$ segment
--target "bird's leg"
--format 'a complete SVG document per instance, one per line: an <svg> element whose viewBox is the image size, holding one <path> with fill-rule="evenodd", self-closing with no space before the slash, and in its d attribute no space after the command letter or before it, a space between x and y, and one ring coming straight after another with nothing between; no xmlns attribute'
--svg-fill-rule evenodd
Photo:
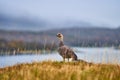
<svg viewBox="0 0 120 80"><path fill-rule="evenodd" d="M64 60L65 62L65 59L67 56L65 52Z"/></svg>
<svg viewBox="0 0 120 80"><path fill-rule="evenodd" d="M72 58L72 61L74 61L74 58Z"/></svg>
<svg viewBox="0 0 120 80"><path fill-rule="evenodd" d="M68 61L69 63L69 59L68 57Z"/></svg>

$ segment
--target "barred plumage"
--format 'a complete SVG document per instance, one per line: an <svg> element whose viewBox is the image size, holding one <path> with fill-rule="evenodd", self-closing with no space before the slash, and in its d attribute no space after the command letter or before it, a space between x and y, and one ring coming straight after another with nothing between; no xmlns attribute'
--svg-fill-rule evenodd
<svg viewBox="0 0 120 80"><path fill-rule="evenodd" d="M69 57L70 59L71 57L73 61L77 60L77 56L72 49L65 45L64 44L63 40L63 36L60 32L59 34L58 32L57 37L60 41L58 51L61 56L62 56L64 61L65 61L65 58L67 58L69 62Z"/></svg>

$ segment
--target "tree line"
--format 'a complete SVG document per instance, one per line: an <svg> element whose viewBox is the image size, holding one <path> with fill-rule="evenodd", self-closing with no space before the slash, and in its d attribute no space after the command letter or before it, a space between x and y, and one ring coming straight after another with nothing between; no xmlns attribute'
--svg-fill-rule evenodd
<svg viewBox="0 0 120 80"><path fill-rule="evenodd" d="M57 46L53 41L53 43L49 43L45 44L37 42L25 42L20 40L16 40L8 41L4 39L0 39L0 52L5 52L10 51L11 52L15 51L18 52L31 50L35 51L33 50L50 50L51 51L56 50Z"/></svg>

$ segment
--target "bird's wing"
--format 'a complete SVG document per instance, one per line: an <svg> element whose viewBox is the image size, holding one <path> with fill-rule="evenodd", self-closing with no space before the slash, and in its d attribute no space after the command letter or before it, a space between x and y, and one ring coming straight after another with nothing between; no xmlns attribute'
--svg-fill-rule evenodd
<svg viewBox="0 0 120 80"><path fill-rule="evenodd" d="M65 55L70 53L68 52L73 52L72 49L71 50L68 46L64 45L65 46L59 47L58 51L60 52L58 53Z"/></svg>

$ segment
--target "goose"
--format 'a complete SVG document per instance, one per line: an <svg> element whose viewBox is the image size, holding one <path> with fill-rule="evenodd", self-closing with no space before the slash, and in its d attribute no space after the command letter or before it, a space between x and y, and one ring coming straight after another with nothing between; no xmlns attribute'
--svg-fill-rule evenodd
<svg viewBox="0 0 120 80"><path fill-rule="evenodd" d="M65 45L64 46L63 35L62 33L59 33L56 35L59 41L58 53L62 56L64 62L66 58L67 58L69 62L69 58L72 58L72 61L77 61L77 56L71 48Z"/></svg>

